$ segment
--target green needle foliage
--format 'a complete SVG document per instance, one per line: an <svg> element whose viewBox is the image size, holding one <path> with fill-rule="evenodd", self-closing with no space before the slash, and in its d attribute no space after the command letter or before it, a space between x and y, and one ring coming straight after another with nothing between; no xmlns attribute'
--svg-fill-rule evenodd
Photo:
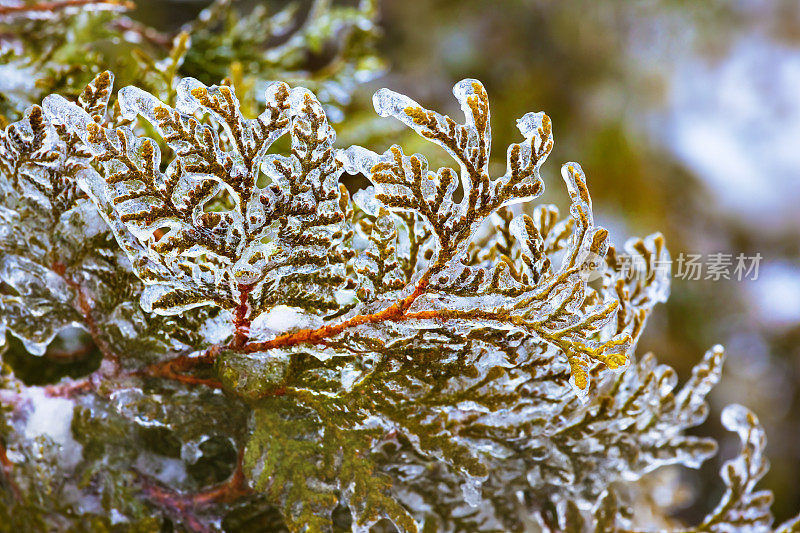
<svg viewBox="0 0 800 533"><path fill-rule="evenodd" d="M373 98L377 114L398 120L445 151L454 164L432 170L425 157L393 146L380 153L360 146L339 147L322 94L281 81L265 85L260 109L244 102L231 79L209 86L195 78L171 79L183 68L203 66L191 55L211 53L259 73L275 67L279 60L236 50L253 38L253 21L216 18L229 4L220 2L194 28L190 38L180 36L161 88L126 86L114 95L114 75L103 70L76 93L51 94L0 133L0 332L6 341L0 396L0 530L62 531L707 531L772 531L771 495L755 487L767 469L764 434L754 414L735 404L723 412L723 425L740 436L742 451L723 465L721 502L697 526L687 528L655 504L654 491L681 491L681 484L658 477L674 466L697 468L717 451L715 441L686 434L708 417L707 395L722 375L723 350L712 347L680 388L674 370L634 351L650 311L669 296L668 252L660 234L629 241L619 250L594 220L586 175L576 162L561 168L571 202L566 217L553 205L532 205L545 188L540 170L553 146L552 124L544 113L527 113L516 122L522 139L508 147L503 174L492 168L489 96L479 80L462 80L452 90L465 115L463 123L425 108L407 97L382 88ZM93 346L100 353L96 367L44 387L23 381L31 367L51 365L54 358L77 358ZM363 11L315 5L307 31L323 40L359 19ZM294 52L319 43L303 33L280 48L285 69L299 69ZM362 174L372 185L351 194L341 182L345 174ZM797 520L774 531L797 531Z"/></svg>

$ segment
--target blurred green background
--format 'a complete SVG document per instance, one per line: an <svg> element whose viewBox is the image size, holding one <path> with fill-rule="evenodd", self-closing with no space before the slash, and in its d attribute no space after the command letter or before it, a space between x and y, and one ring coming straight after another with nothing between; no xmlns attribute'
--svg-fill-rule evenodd
<svg viewBox="0 0 800 533"><path fill-rule="evenodd" d="M340 129L340 144L361 143L380 150L394 142L443 162L444 156L394 122L376 117L371 107L371 94L382 85L407 94L425 106L458 116L459 110L450 88L463 77L483 80L491 99L495 166L503 171L506 145L520 139L514 121L529 111L546 111L553 120L556 144L544 173L547 192L543 200L568 205L558 168L566 161L579 161L587 173L598 223L607 227L619 247L627 238L661 231L673 254L762 254L757 280L673 280L671 301L655 310L638 351L654 351L662 362L675 367L683 380L706 349L719 342L727 347L728 361L723 380L712 395L712 414L700 433L720 438L722 459L734 455L736 443L719 425L719 410L730 402L743 403L758 413L767 430L772 469L762 485L776 492L775 512L778 522L796 514L800 506L800 415L796 387L800 380L800 203L800 3L795 0L440 0L383 0L380 5L381 47L388 73L359 89L345 111L348 125ZM137 0L133 17L168 31L195 17L208 1ZM711 461L698 473L686 472L687 479L703 497L692 507L675 512L695 518L721 493L717 474L721 461ZM260 2L275 10L288 2Z"/></svg>

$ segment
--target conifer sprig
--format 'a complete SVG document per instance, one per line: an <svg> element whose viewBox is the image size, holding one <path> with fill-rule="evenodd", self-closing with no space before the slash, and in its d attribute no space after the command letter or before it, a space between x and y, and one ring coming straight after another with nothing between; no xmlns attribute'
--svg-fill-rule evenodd
<svg viewBox="0 0 800 533"><path fill-rule="evenodd" d="M338 148L324 107L310 91L274 82L266 90L264 111L249 119L231 83L208 87L187 77L167 99L135 87L123 88L114 104L111 73L103 72L73 101L53 94L0 134L0 247L0 329L22 340L29 351L42 354L66 326L86 329L102 353L103 363L86 378L35 390L3 373L0 469L9 497L0 501L0 522L42 529L67 517L110 530L110 515L146 531L172 522L195 532L229 528L238 508L262 527L296 531L365 530L391 522L400 531L521 531L533 522L548 531L640 531L640 524L628 511L624 484L648 491L647 476L666 464L697 468L717 450L715 441L685 434L708 416L706 397L721 375L723 350L712 348L679 390L675 373L648 354L635 359L634 347L649 314L668 294L667 252L660 234L629 241L618 251L594 220L585 173L576 162L561 168L570 198L569 215L561 221L556 207L528 205L544 190L540 169L553 146L551 122L543 113L528 113L516 123L524 139L508 147L505 174L490 175L491 133L488 94L476 79L458 82L453 90L466 116L463 123L426 109L404 96L383 89L374 97L377 112L398 119L450 154L455 166L429 170L426 158L394 146L380 154L361 147ZM766 470L763 431L753 414L735 405L723 413L724 426L739 433L744 448L721 471L726 488L719 506L692 531L769 530L771 496L755 486ZM72 412L63 443L27 439L30 427L6 427L5 404L17 422L44 400ZM104 514L73 507L50 472L65 476L102 505ZM344 172L362 172L373 185L351 195L339 180ZM81 449L66 467L55 451L75 438ZM223 466L212 474L195 466L203 462ZM797 520L777 529L791 532Z"/></svg>

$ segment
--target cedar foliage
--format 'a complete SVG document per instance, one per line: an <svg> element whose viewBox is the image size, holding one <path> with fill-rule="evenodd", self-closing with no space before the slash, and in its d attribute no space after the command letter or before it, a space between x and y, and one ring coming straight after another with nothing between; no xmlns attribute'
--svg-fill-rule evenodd
<svg viewBox="0 0 800 533"><path fill-rule="evenodd" d="M210 24L230 4L218 1L190 32L177 35L160 88L127 86L114 95L114 74L103 70L77 92L49 95L0 133L0 331L5 339L0 434L0 528L38 530L340 531L606 531L687 530L650 499L666 466L698 467L717 450L715 441L686 434L707 419L706 396L722 375L723 349L712 347L680 388L674 370L634 351L648 315L669 293L668 253L661 235L631 240L618 250L594 220L586 175L576 162L561 168L571 202L566 217L553 205L532 205L545 188L540 170L553 146L552 124L544 113L527 113L516 122L523 140L508 147L504 174L493 173L489 96L479 80L462 80L452 90L466 117L460 122L383 88L373 98L377 114L398 120L449 154L454 164L431 170L425 157L393 145L381 153L358 146L339 147L328 117L333 108L309 90L278 81L265 86L262 109L240 96L231 78L211 87L193 78L174 79L199 42L231 62L254 18ZM691 531L772 531L771 495L755 487L767 468L764 434L754 414L735 404L723 412L723 425L739 435L743 449L721 469L725 490L718 506ZM61 344L67 352L83 330L99 353L96 368L40 388L21 379L26 365L46 367ZM321 40L369 12L369 4L340 12L315 3L313 34ZM342 183L345 175L361 173L372 185L351 195ZM302 32L278 56L315 41ZM252 79L266 71L259 56L249 57ZM13 354L19 341L28 353L21 365ZM776 531L796 531L796 520L777 527Z"/></svg>

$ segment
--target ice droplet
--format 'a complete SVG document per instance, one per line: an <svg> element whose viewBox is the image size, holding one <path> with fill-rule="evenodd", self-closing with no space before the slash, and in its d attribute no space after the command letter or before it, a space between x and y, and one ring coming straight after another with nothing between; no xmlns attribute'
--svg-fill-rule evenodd
<svg viewBox="0 0 800 533"><path fill-rule="evenodd" d="M455 84L452 91L454 95L459 102L465 102L468 97L475 94L475 84L482 85L478 79L466 78Z"/></svg>
<svg viewBox="0 0 800 533"><path fill-rule="evenodd" d="M361 174L369 175L370 171L376 164L379 156L375 152L359 146L352 146L337 153L337 158L343 165L345 171L350 174Z"/></svg>
<svg viewBox="0 0 800 533"><path fill-rule="evenodd" d="M175 106L178 111L190 115L202 106L191 93L193 89L206 87L205 85L195 78L188 77L181 79L176 88L177 97Z"/></svg>
<svg viewBox="0 0 800 533"><path fill-rule="evenodd" d="M405 96L385 88L381 88L373 95L373 105L377 113L383 117L399 117L403 112L406 107L417 106L416 102Z"/></svg>
<svg viewBox="0 0 800 533"><path fill-rule="evenodd" d="M519 119L516 122L517 127L522 134L527 140L537 135L539 129L542 125L545 113L541 112L529 112Z"/></svg>
<svg viewBox="0 0 800 533"><path fill-rule="evenodd" d="M199 446L207 439L204 438L199 440L191 440L183 443L181 450L181 459L188 464L195 464L203 455L203 453Z"/></svg>
<svg viewBox="0 0 800 533"><path fill-rule="evenodd" d="M461 485L462 493L467 504L473 507L477 507L482 502L482 481L472 478L466 481Z"/></svg>
<svg viewBox="0 0 800 533"><path fill-rule="evenodd" d="M371 185L364 189L358 190L353 196L353 202L362 210L369 215L377 217L379 213L381 205L379 201L375 197L375 187Z"/></svg>
<svg viewBox="0 0 800 533"><path fill-rule="evenodd" d="M154 113L155 108L163 104L153 95L134 86L129 86L121 89L118 94L118 99L120 107L120 111L123 117L130 120L135 118L140 114L152 123L157 124Z"/></svg>

